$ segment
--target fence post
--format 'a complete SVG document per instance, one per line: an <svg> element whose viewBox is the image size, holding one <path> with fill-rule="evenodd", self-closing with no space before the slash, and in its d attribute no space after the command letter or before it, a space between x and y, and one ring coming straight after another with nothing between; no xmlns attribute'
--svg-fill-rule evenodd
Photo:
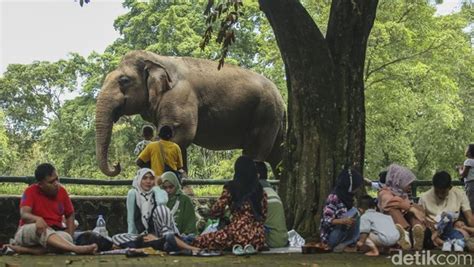
<svg viewBox="0 0 474 267"><path fill-rule="evenodd" d="M412 197L415 198L417 197L417 186L415 182L411 183L411 189Z"/></svg>

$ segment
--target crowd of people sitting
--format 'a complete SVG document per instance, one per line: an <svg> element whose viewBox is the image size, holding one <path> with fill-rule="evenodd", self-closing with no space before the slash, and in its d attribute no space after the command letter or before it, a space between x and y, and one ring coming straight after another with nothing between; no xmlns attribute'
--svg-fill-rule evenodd
<svg viewBox="0 0 474 267"><path fill-rule="evenodd" d="M390 165L386 171L379 174L379 181L375 182L365 179L355 169L348 169L341 172L338 177L334 188L327 198L323 210L320 226L321 248L337 252L365 251L367 256L378 256L381 250L386 251L392 249L413 250L432 249L439 248L443 251L451 251L460 252L465 251L474 252L474 219L471 207L470 199L474 197L469 189L474 183L474 144L470 144L466 150L466 160L463 166L458 168L460 175L466 186L466 192L452 186L452 179L449 173L445 171L436 172L432 179L432 188L422 194L417 203L410 197L411 185L417 178L408 168L395 164ZM377 191L377 197L373 198L367 195L359 198L359 202L355 205L355 197L357 193L365 185L370 186Z"/></svg>
<svg viewBox="0 0 474 267"><path fill-rule="evenodd" d="M246 156L240 156L235 162L233 179L225 184L221 194L211 209L210 217L219 219L218 226L199 234L196 225L196 214L191 198L182 191L179 177L183 172L183 163L179 146L170 141L172 134L171 127L160 128L160 140L147 142L146 146L136 149L138 170L126 198L127 218L127 232L114 235L108 240L111 246L105 246L93 238L83 238L87 235L94 236L91 232L77 234L74 216L74 208L65 188L60 185L56 169L49 163L40 164L35 171L36 183L26 189L20 201L20 218L19 227L11 243L4 248L18 253L39 254L50 252L73 252L79 254L90 254L114 248L121 249L149 247L174 254L213 256L227 250L237 255L252 254L264 249L288 246L288 235L283 205L279 196L267 181L267 168L264 162L257 162ZM469 200L474 199L459 188L453 188L451 176L445 171L436 172L432 179L433 185L431 189L423 193L417 203L410 196L411 185L417 178L408 168L392 163L376 183L365 178L355 169L346 168L338 176L333 190L327 197L321 216L319 247L324 250L338 252L364 251L366 256L376 256L391 249L416 250L440 248L444 251L474 251L474 218ZM474 178L474 145L470 144L466 152L467 160L458 171L469 187ZM373 187L377 192L377 198L358 194L365 185Z"/></svg>
<svg viewBox="0 0 474 267"><path fill-rule="evenodd" d="M195 210L190 198L181 191L181 185L175 173L170 170L157 177L151 168L140 168L133 180L132 186L127 195L126 205L127 209L127 232L114 235L109 239L113 245L103 245L100 241L104 236L93 238L96 234L89 232L75 232L76 228L74 221L74 208L67 192L59 182L56 169L49 163L40 164L34 172L37 182L26 189L20 201L20 224L12 243L3 248L21 254L35 254L73 252L77 254L91 254L101 251L113 249L142 248L147 247L175 254L206 256L220 255L222 251L229 250L238 255L252 254L267 247L286 246L288 239L282 203L277 194L265 180L267 176L267 168L263 162L254 162L250 157L240 156L234 164L234 179L225 184L222 192L210 212L211 218L218 218L222 221L217 229L197 235Z"/></svg>

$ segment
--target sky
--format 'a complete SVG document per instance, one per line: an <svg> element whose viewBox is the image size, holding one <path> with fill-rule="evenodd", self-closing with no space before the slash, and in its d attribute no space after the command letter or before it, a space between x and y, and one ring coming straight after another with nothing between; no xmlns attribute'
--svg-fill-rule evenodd
<svg viewBox="0 0 474 267"><path fill-rule="evenodd" d="M4 72L8 64L16 63L29 64L36 60L54 61L67 58L68 53L75 52L87 57L92 51L102 53L106 47L119 37L119 33L114 30L113 23L118 16L128 11L122 7L121 0L93 0L81 7L78 1L72 0L0 0L0 73Z"/></svg>
<svg viewBox="0 0 474 267"><path fill-rule="evenodd" d="M94 0L80 8L78 0L0 0L0 77L6 69L7 65L12 63L29 64L36 60L54 61L67 58L68 53L75 52L87 57L92 51L102 53L106 47L119 37L119 33L114 30L113 23L118 16L127 12L121 5L122 0ZM442 15L449 13L460 7L459 0L444 0L443 4L439 6L437 14Z"/></svg>

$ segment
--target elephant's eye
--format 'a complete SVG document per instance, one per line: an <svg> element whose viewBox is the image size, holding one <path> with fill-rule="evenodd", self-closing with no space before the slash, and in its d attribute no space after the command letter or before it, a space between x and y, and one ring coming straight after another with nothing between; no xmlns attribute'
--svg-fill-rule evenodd
<svg viewBox="0 0 474 267"><path fill-rule="evenodd" d="M128 76L123 75L119 77L118 82L120 85L121 86L125 86L129 84L131 80Z"/></svg>

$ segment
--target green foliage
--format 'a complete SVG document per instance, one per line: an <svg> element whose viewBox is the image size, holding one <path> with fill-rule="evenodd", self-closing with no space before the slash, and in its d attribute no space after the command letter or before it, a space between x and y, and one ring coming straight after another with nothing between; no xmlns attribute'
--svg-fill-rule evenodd
<svg viewBox="0 0 474 267"><path fill-rule="evenodd" d="M15 148L13 144L11 144L10 139L4 126L5 124L5 115L2 109L0 109L0 169L6 170L10 170L11 166L16 160L18 156L16 152Z"/></svg>
<svg viewBox="0 0 474 267"><path fill-rule="evenodd" d="M203 36L203 39L200 44L200 48L204 50L213 36L214 29L218 29L216 36L216 43L221 44L221 53L218 68L219 70L224 64L225 59L229 51L230 47L235 41L235 31L233 31L239 27L239 18L245 14L242 11L243 4L241 0L222 0L215 3L214 0L209 0L205 9L204 14L206 17L206 30Z"/></svg>
<svg viewBox="0 0 474 267"><path fill-rule="evenodd" d="M49 122L52 118L59 117L57 112L61 104L61 96L75 88L76 84L75 66L70 61L63 60L54 63L44 62L35 62L29 65L11 64L7 67L4 77L0 78L0 107L4 110L7 120L7 124L11 136L21 136L24 138L15 138L11 140L22 149L25 149L38 139L41 134L41 130L48 126Z"/></svg>
<svg viewBox="0 0 474 267"><path fill-rule="evenodd" d="M434 16L434 8L424 1L381 0L368 45L365 74L366 96L366 176L375 177L381 169L394 162L406 165L414 170L420 178L429 178L434 171L442 169L452 171L454 164L462 162L466 144L474 141L473 69L472 32L463 32L472 17L473 7L465 6L461 12L447 16ZM114 26L122 34L103 54L93 53L86 57L73 53L66 59L55 62L35 62L25 65L11 64L0 81L0 175L31 175L36 165L46 161L53 163L61 176L106 179L98 169L95 154L95 100L106 74L117 66L122 56L132 49L143 49L170 56L186 56L219 59L219 45L212 41L202 51L199 46L206 29L202 13L207 1L147 1L125 0L124 5L130 11L116 19ZM286 100L286 86L283 63L272 30L257 1L247 1L235 28L237 37L226 59L228 63L237 64L262 74L275 82ZM140 128L147 123L138 116L121 118L114 126L109 154L110 162L120 162L123 168L119 179L131 179L136 172L134 147L141 139ZM193 145L188 150L189 176L198 179L216 179L233 178L233 163L242 151L210 151ZM325 34L331 1L305 1L304 5ZM128 187L100 187L66 185L71 194L101 195L125 195ZM194 190L197 195L220 194L221 186L195 186ZM17 184L0 185L0 193L20 193L26 186ZM77 95L72 99L64 100L65 95L72 92Z"/></svg>
<svg viewBox="0 0 474 267"><path fill-rule="evenodd" d="M447 16L434 16L436 3L426 1L382 0L378 6L376 21L369 38L365 68L366 104L366 144L365 169L367 177L376 177L378 172L393 162L397 162L413 169L419 178L430 178L435 171L443 169L455 174L453 166L463 160L463 150L466 144L474 140L472 129L474 125L472 104L467 103L469 98L472 103L473 57L469 34L463 31L471 21L473 8L466 4L461 12ZM328 20L331 1L303 1L303 2L322 32L326 32L326 24Z"/></svg>
<svg viewBox="0 0 474 267"><path fill-rule="evenodd" d="M104 186L82 185L76 185L68 184L64 186L70 195L93 196L126 196L128 191L132 187L128 186ZM27 184L11 183L0 183L0 195L21 195L27 187ZM194 194L198 197L209 196L217 196L221 194L222 190L222 186L193 186L193 190Z"/></svg>
<svg viewBox="0 0 474 267"><path fill-rule="evenodd" d="M131 188L128 186L102 186L80 185L69 185L64 185L64 186L70 195L100 196L126 196L128 191ZM9 183L0 183L0 194L11 195L21 195L28 186L27 184Z"/></svg>
<svg viewBox="0 0 474 267"><path fill-rule="evenodd" d="M193 145L188 148L188 163L191 167L189 172L189 176L194 178L211 179L231 179L233 176L233 165L235 161L241 154L241 150L225 151L212 151Z"/></svg>
<svg viewBox="0 0 474 267"><path fill-rule="evenodd" d="M474 139L472 130L474 126L472 118L474 114L467 97L470 93L472 102L473 55L468 36L463 30L469 23L467 11L447 16L434 16L435 8L422 1L399 1L382 1L379 5L376 21L369 40L366 62L366 100L367 120L366 169L370 176L374 176L383 168L392 162L397 162L412 168L418 177L430 179L436 170L446 170L455 175L453 166L463 160L463 147Z"/></svg>
<svg viewBox="0 0 474 267"><path fill-rule="evenodd" d="M222 192L222 186L210 185L212 186L193 186L193 191L195 195L195 196L199 197L206 196L219 196Z"/></svg>
<svg viewBox="0 0 474 267"><path fill-rule="evenodd" d="M324 35L326 35L325 34L327 30L327 23L329 20L330 9L331 5L331 1L322 1L306 0L301 1L310 14L318 27Z"/></svg>

